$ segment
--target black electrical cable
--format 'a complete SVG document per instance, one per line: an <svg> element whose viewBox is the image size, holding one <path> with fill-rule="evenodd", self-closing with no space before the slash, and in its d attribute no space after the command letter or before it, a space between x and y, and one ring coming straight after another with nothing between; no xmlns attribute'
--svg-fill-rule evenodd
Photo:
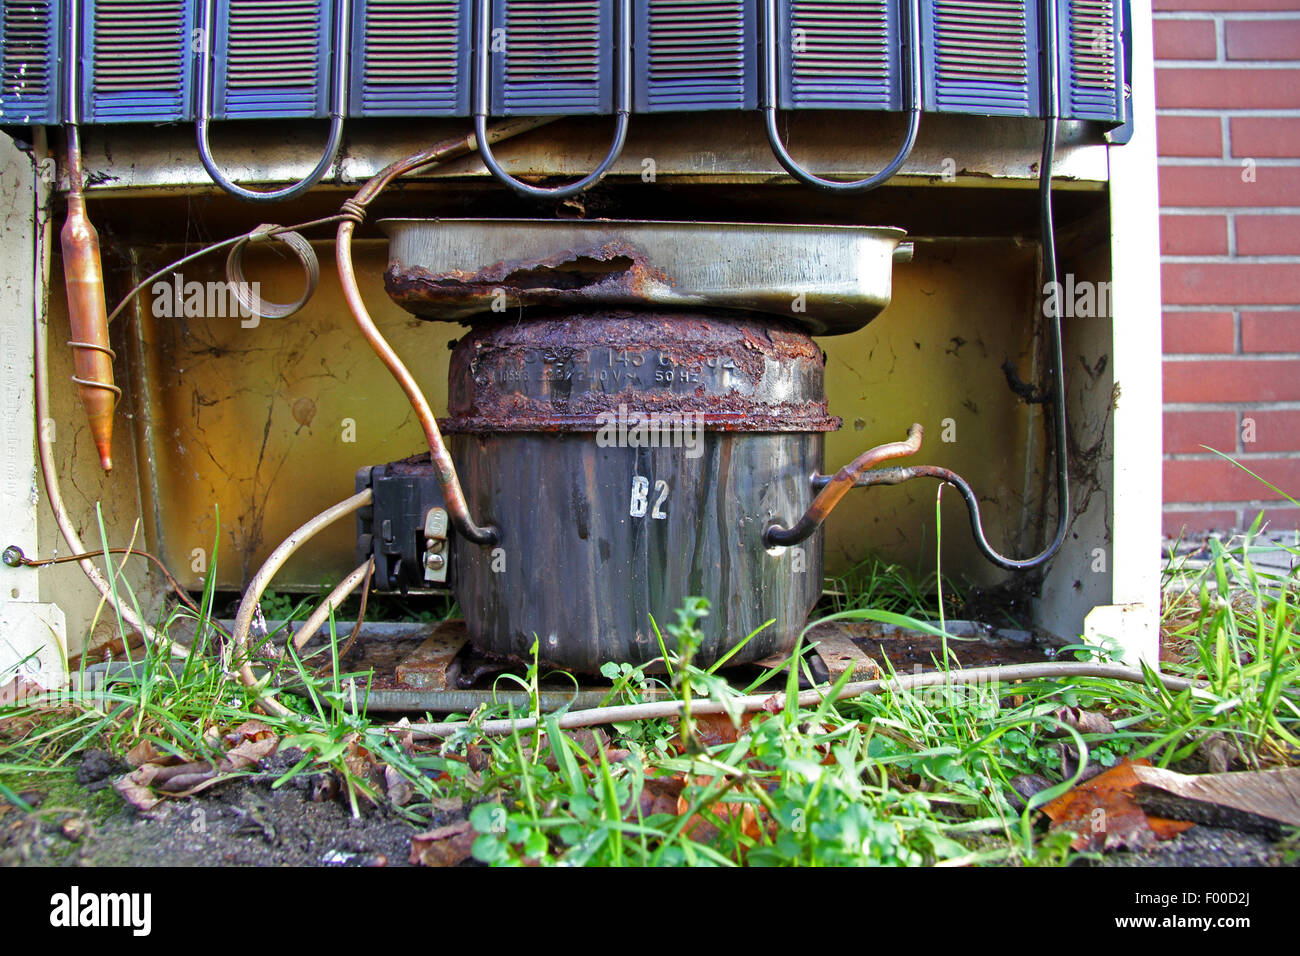
<svg viewBox="0 0 1300 956"><path fill-rule="evenodd" d="M915 145L918 136L923 106L922 95L922 68L920 8L918 0L905 0L901 3L903 32L905 36L906 59L905 88L908 123L903 139L894 156L882 170L867 178L850 181L825 179L806 170L793 158L781 138L777 123L779 69L777 43L778 12L776 0L767 0L764 6L763 29L764 75L764 99L762 107L769 143L778 161L797 180L816 189L840 193L869 191L886 182L905 164Z"/></svg>
<svg viewBox="0 0 1300 956"><path fill-rule="evenodd" d="M1058 552L1066 537L1069 521L1069 494L1067 432L1061 313L1050 186L1056 139L1056 120L1051 116L1047 122L1043 148L1039 188L1045 286L1053 306L1050 310L1052 404L1054 420L1058 514L1055 535L1047 547L1033 557L1022 559L1007 558L989 544L983 529L977 496L969 484L960 476L948 469L935 466L912 466L875 469L860 475L854 485L858 487L898 484L916 478L934 478L952 485L958 490L967 506L974 540L982 555L995 565L1006 570L1028 570L1044 564ZM819 489L830 482L830 477L816 476L812 485Z"/></svg>

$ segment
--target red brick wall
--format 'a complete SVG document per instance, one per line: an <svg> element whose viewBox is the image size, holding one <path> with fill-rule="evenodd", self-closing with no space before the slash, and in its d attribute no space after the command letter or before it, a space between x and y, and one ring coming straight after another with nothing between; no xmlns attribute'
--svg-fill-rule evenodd
<svg viewBox="0 0 1300 956"><path fill-rule="evenodd" d="M1247 527L1262 509L1274 530L1300 528L1300 513L1273 490L1203 447L1221 450L1289 494L1300 500L1300 0L1154 0L1164 317L1164 525L1168 534Z"/></svg>

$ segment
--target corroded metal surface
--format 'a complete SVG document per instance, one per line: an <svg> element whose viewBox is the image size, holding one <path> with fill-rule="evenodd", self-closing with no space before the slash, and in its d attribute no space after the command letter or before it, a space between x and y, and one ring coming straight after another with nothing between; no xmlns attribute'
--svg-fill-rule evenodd
<svg viewBox="0 0 1300 956"><path fill-rule="evenodd" d="M246 328L237 316L156 317L147 290L130 320L111 326L119 354L118 381L128 387L115 437L115 480L105 482L72 389L56 389L52 395L59 432L54 452L78 497L83 536L97 536L93 502L102 499L110 543L125 544L142 509L145 540L189 589L201 589L215 538L220 530L217 587L239 589L273 546L307 517L353 493L356 468L407 456L424 446L423 435L387 371L357 336L336 283L323 281L314 299L294 319ZM1031 299L1035 249L1009 240L926 242L912 263L898 268L889 312L856 333L817 340L828 356L826 383L830 413L844 418L842 430L826 433L823 472L832 472L873 444L897 438L913 419L925 425L929 448L918 461L953 468L979 489L986 533L1009 548L1032 546L1033 516L1041 514L1042 446L1024 437L1038 433L1041 406L1025 406L1008 389L999 365L1009 356L1021 369L1033 368L1033 322L1042 318ZM828 568L836 574L874 550L887 560L924 568L934 561L935 488L911 483L886 491L848 493L823 529ZM447 409L448 342L467 333L453 323L418 321L389 301L381 285L388 243L379 239L360 242L355 254L362 291L386 337L407 361L436 411ZM276 578L276 591L311 591L335 583L355 566L356 529L341 522L296 555ZM985 585L1002 578L978 553L965 530L966 511L950 488L943 497L943 538L943 567ZM247 267L267 298L291 300L301 286L298 264L255 247ZM121 290L193 248L170 246L144 250L134 276L116 279ZM61 281L51 291L52 342L69 339ZM187 265L185 281L224 281L220 256ZM1095 421L1074 417L1080 448L1089 449L1108 428L1099 410ZM50 380L64 382L73 371L70 349L54 348ZM1111 394L1111 380L1080 375L1081 401ZM56 589L82 588L76 567L42 571ZM324 274L334 270L328 243L316 245ZM943 441L947 418L955 422L954 442ZM1102 352L1079 349L1091 368ZM1094 281L1106 274L1091 268L1075 272ZM1075 574L1085 589L1097 575ZM1103 456L1096 465L1103 477L1110 459Z"/></svg>
<svg viewBox="0 0 1300 956"><path fill-rule="evenodd" d="M776 321L729 315L642 313L600 313L501 323L474 328L454 349L449 375L449 416L442 424L447 433L598 431L609 414L623 414L630 424L650 416L689 416L710 431L786 432L835 430L841 423L826 412L823 353L808 336Z"/></svg>
<svg viewBox="0 0 1300 956"><path fill-rule="evenodd" d="M422 690L448 690L454 686L458 670L456 658L468 639L462 628L448 628L444 625L438 628L414 651L397 665L395 672L398 687Z"/></svg>
<svg viewBox="0 0 1300 956"><path fill-rule="evenodd" d="M527 307L582 309L675 307L736 309L776 314L817 334L847 333L865 325L889 304L894 254L909 255L902 230L886 227L732 223L476 219L460 220L388 219L378 223L390 237L390 261L385 277L386 289L397 304L422 317L451 320L480 318L493 322Z"/></svg>
<svg viewBox="0 0 1300 956"><path fill-rule="evenodd" d="M740 664L791 648L821 591L822 547L820 535L797 548L765 548L762 535L767 525L794 521L812 500L811 474L822 462L823 433L840 425L825 410L823 353L808 336L772 319L655 312L545 318L475 329L456 345L450 366L449 417L443 424L472 509L501 530L500 546L489 551L457 538L454 554L456 595L475 647L495 655L528 658L535 639L541 659L557 666L592 674L606 661L647 662L662 655L652 618L672 647L667 628L687 598L701 595L711 602L697 661L714 662L753 631L758 633L733 660Z"/></svg>
<svg viewBox="0 0 1300 956"><path fill-rule="evenodd" d="M733 660L741 664L792 647L823 587L822 536L818 534L797 548L764 549L761 533L771 521L791 521L812 499L808 470L822 460L823 435L815 432L776 434L705 432L700 460L689 459L680 448L602 448L591 434L451 435L450 445L472 506L502 530L499 548L489 552L458 539L455 547L456 595L476 647L525 658L536 639L542 660L578 672L595 673L604 661L646 662L660 655L651 615L671 645L666 629L688 596L707 596L712 610L701 623L704 639L696 660L711 663L753 631L759 632Z"/></svg>

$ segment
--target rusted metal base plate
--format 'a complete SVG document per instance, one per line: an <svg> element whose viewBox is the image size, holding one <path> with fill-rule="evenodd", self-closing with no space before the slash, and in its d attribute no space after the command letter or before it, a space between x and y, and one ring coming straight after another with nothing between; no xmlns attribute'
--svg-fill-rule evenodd
<svg viewBox="0 0 1300 956"><path fill-rule="evenodd" d="M468 634L461 621L443 623L413 652L395 667L398 687L419 690L447 690L453 688L459 668L457 656L468 641Z"/></svg>
<svg viewBox="0 0 1300 956"><path fill-rule="evenodd" d="M459 686L464 663L474 666L463 621L455 620L436 625L413 623L371 623L364 626L355 645L340 665L349 673L371 674L367 695L368 710L377 713L472 711L483 704L510 704L519 709L530 707L530 696L507 682L497 682L488 670L467 689ZM808 640L815 644L820 660L810 659L809 670L820 684L833 682L851 668L853 679L873 679L879 672L873 657L888 671L901 674L933 670L942 653L942 640L920 632L872 622L836 622L819 625L808 631ZM949 652L963 668L1050 660L1066 642L1047 633L995 628L977 623L957 621L948 623ZM550 675L540 684L539 703L544 711L593 707L609 702L610 684L588 677L578 689L567 677ZM749 686L757 668L777 668L789 658L778 655L732 671L739 686ZM92 687L112 673L130 669L129 663L87 665L84 677ZM650 688L644 698L659 699L671 695L669 690ZM307 651L323 647L324 632L308 642ZM83 679L74 674L74 684Z"/></svg>
<svg viewBox="0 0 1300 956"><path fill-rule="evenodd" d="M847 671L851 672L850 680L870 680L882 676L882 670L871 657L867 655L844 628L832 625L817 633L815 649L825 664L832 683L837 680Z"/></svg>
<svg viewBox="0 0 1300 956"><path fill-rule="evenodd" d="M900 674L934 670L943 659L943 639L920 631L868 621L852 622L836 621L814 627L809 631L808 638L829 649L822 657L835 656L838 651L852 656L846 645L852 645L865 658L877 660L886 669ZM1054 659L1058 649L1066 645L1065 641L1046 632L999 628L971 621L948 621L946 627L948 635L948 652L954 664L965 668L1037 662Z"/></svg>

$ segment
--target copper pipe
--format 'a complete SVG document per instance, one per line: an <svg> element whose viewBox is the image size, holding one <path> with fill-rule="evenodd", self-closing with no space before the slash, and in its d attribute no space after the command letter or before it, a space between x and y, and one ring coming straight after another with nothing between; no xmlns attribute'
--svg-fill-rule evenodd
<svg viewBox="0 0 1300 956"><path fill-rule="evenodd" d="M444 443L432 409L412 375L375 325L361 297L352 263L351 244L356 225L363 219L366 206L396 177L435 163L444 162L473 152L478 144L475 136L468 135L440 144L389 165L365 184L355 197L344 204L344 211L352 217L340 223L336 240L336 259L344 296L363 335L404 391L424 431L451 521L460 534L473 543L489 546L496 544L500 536L495 528L478 526L472 518L451 457ZM501 124L489 132L490 140L499 141L535 128L552 120L532 117Z"/></svg>
<svg viewBox="0 0 1300 956"><path fill-rule="evenodd" d="M122 392L114 383L113 364L115 355L109 344L107 315L98 235L86 212L79 138L75 125L67 127L67 169L69 180L66 220L61 233L63 263L75 369L73 380L78 385L81 400L104 472L112 472L112 427L116 403Z"/></svg>
<svg viewBox="0 0 1300 956"><path fill-rule="evenodd" d="M300 650L311 638L317 634L333 612L366 580L368 580L373 568L374 558L370 557L339 583L292 636L291 643L295 650Z"/></svg>
<svg viewBox="0 0 1300 956"><path fill-rule="evenodd" d="M776 525L771 526L764 532L764 544L768 547L797 545L806 539L819 528L833 509L864 473L882 461L908 456L917 453L920 449L923 437L923 428L918 422L909 427L907 440L888 443L870 449L842 468L828 480L799 521L789 529Z"/></svg>
<svg viewBox="0 0 1300 956"><path fill-rule="evenodd" d="M50 432L43 424L50 418L49 400L47 323L42 297L38 296L33 318L35 407L37 447L47 500L62 535L71 550L79 555L87 553L62 497ZM78 564L104 601L110 604L125 623L140 632L149 644L174 656L185 657L189 649L176 643L141 618L129 603L115 596L111 585L90 558L78 557ZM38 259L37 288L45 288L48 281L47 220L43 220L40 233L42 252Z"/></svg>
<svg viewBox="0 0 1300 956"><path fill-rule="evenodd" d="M95 558L101 555L124 554L143 557L153 564L166 581L180 602L197 615L202 615L201 609L184 589L162 561L155 555L145 550L127 547L114 547L104 550L57 556L46 558L31 558L25 555L21 548L15 545L9 545L0 556L0 561L11 567L23 567L39 569L71 562L80 562ZM214 620L211 625L222 634L227 634Z"/></svg>
<svg viewBox="0 0 1300 956"><path fill-rule="evenodd" d="M373 502L373 491L368 488L317 515L293 532L271 553L250 582L240 603L232 630L234 663L245 686L259 693L259 704L266 712L275 716L286 716L290 711L267 693L263 693L250 661L251 650L250 635L255 615L261 598L276 573L300 547L326 527Z"/></svg>

